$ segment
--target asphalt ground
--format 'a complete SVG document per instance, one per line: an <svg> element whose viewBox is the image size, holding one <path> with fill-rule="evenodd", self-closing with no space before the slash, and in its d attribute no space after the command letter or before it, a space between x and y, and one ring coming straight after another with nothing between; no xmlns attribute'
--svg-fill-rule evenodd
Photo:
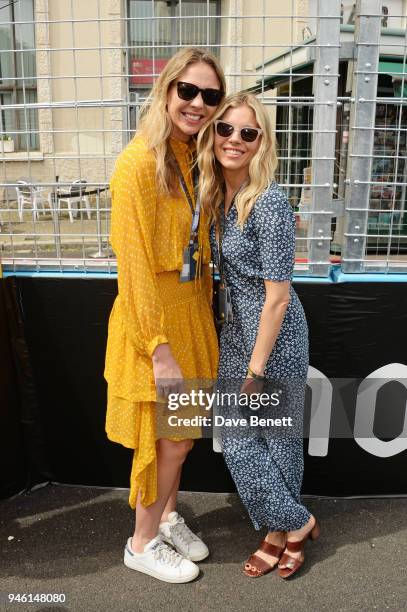
<svg viewBox="0 0 407 612"><path fill-rule="evenodd" d="M201 574L194 582L182 585L166 584L127 568L122 563L124 543L132 531L133 514L127 503L128 491L107 489L53 485L0 502L0 610L15 611L42 611L115 612L164 610L169 612L188 611L278 611L336 612L386 610L401 612L407 609L407 498L343 499L304 497L304 502L321 523L321 537L305 546L306 562L295 578L285 582L274 572L257 579L248 578L242 572L242 564L248 555L256 549L263 533L254 531L237 494L180 492L178 509L192 528L204 538L211 551L210 557L200 564ZM64 594L65 603L7 603L9 594Z"/></svg>

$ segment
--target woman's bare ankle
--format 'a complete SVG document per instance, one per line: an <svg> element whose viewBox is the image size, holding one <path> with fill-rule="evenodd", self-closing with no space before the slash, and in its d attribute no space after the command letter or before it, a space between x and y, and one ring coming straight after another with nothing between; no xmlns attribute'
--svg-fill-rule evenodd
<svg viewBox="0 0 407 612"><path fill-rule="evenodd" d="M280 531L269 531L266 536L265 540L270 543L274 543L275 544L281 542L285 542L286 538L286 532Z"/></svg>
<svg viewBox="0 0 407 612"><path fill-rule="evenodd" d="M168 515L173 511L171 510L167 512L165 510L163 513L160 520L160 523L167 522L168 522Z"/></svg>
<svg viewBox="0 0 407 612"><path fill-rule="evenodd" d="M288 532L288 537L291 539L292 536L299 536L303 535L307 533L312 529L316 522L315 516L311 515L308 521L304 526L299 529Z"/></svg>
<svg viewBox="0 0 407 612"><path fill-rule="evenodd" d="M147 544L152 540L154 536L153 537L139 536L133 535L131 542L131 545L132 551L136 553L140 553L144 552L144 548L146 544Z"/></svg>

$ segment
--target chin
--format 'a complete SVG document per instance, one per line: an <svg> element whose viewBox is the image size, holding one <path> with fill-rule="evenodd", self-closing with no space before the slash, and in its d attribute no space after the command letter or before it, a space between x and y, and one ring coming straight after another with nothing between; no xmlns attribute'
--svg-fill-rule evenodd
<svg viewBox="0 0 407 612"><path fill-rule="evenodd" d="M196 128L189 128L187 132L189 136L192 136L198 134L200 127Z"/></svg>
<svg viewBox="0 0 407 612"><path fill-rule="evenodd" d="M187 127L185 127L182 131L186 137L190 138L190 137L194 136L199 132L199 128Z"/></svg>
<svg viewBox="0 0 407 612"><path fill-rule="evenodd" d="M191 125L191 124L182 122L182 131L189 134L197 134L203 125L204 125L204 121L200 121L199 124L195 125Z"/></svg>
<svg viewBox="0 0 407 612"><path fill-rule="evenodd" d="M224 167L228 169L233 169L240 170L244 165L244 163L240 163L240 159L239 161L232 160L228 158L221 162Z"/></svg>

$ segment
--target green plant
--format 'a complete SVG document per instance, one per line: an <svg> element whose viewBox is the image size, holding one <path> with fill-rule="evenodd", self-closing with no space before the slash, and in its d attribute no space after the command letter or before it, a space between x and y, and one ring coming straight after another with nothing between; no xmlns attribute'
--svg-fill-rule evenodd
<svg viewBox="0 0 407 612"><path fill-rule="evenodd" d="M12 139L12 137L7 135L8 134L3 134L1 135L0 136L0 140L5 141L11 141Z"/></svg>

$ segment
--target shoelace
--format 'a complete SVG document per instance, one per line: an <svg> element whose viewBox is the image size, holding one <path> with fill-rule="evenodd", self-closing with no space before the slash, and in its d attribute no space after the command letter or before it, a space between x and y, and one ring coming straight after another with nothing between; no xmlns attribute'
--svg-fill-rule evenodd
<svg viewBox="0 0 407 612"><path fill-rule="evenodd" d="M176 524L171 527L171 531L181 539L188 545L194 541L198 541L199 539L190 529L186 524L183 518L179 518Z"/></svg>
<svg viewBox="0 0 407 612"><path fill-rule="evenodd" d="M159 562L177 567L181 562L183 558L179 553L164 543L159 544L154 550L154 558Z"/></svg>

